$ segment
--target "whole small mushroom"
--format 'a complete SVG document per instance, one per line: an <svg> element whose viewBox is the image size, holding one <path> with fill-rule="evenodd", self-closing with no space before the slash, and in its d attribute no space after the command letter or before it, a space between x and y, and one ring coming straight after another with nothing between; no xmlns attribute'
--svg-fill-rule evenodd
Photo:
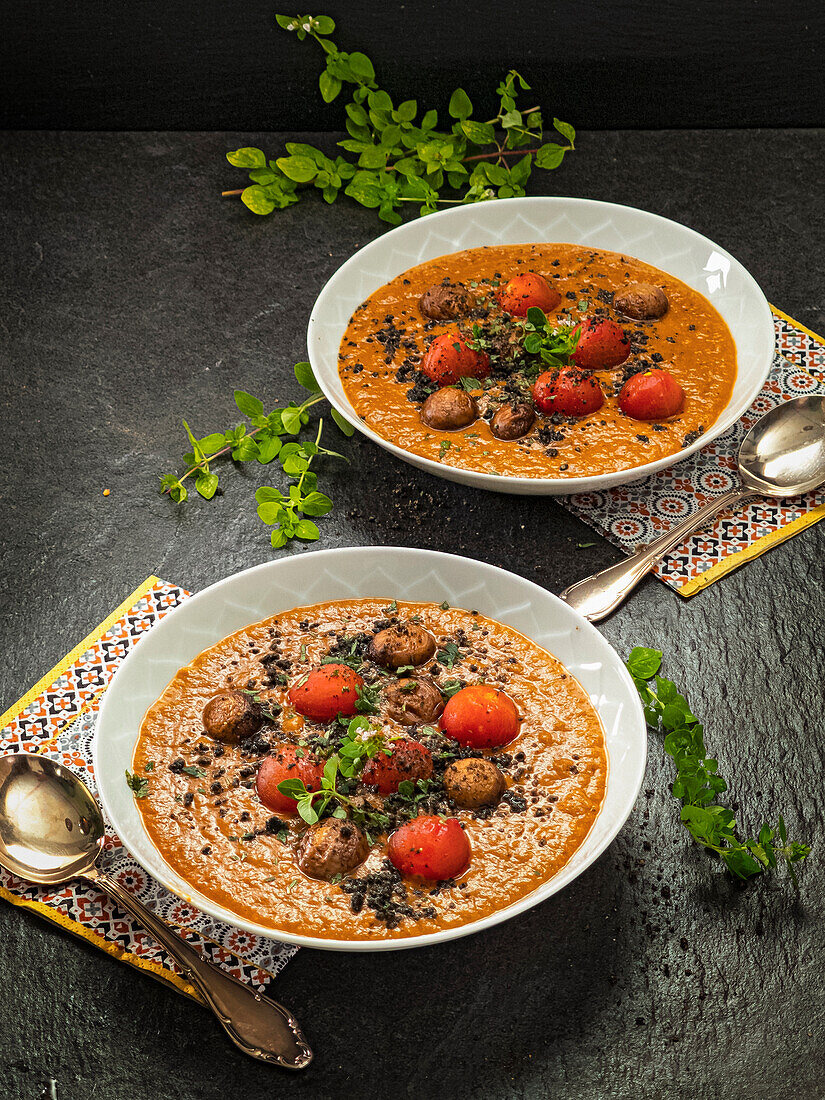
<svg viewBox="0 0 825 1100"><path fill-rule="evenodd" d="M639 283L631 284L615 294L613 301L614 308L621 313L636 320L655 320L661 318L666 312L669 306L668 299L665 293L660 287L647 283Z"/></svg>
<svg viewBox="0 0 825 1100"><path fill-rule="evenodd" d="M436 648L435 638L428 631L418 624L408 621L394 624L375 635L370 645L370 655L376 663L387 668L397 668L408 665L419 665L427 661L434 655Z"/></svg>
<svg viewBox="0 0 825 1100"><path fill-rule="evenodd" d="M409 726L434 722L439 716L444 708L444 701L441 691L430 677L403 677L391 683L385 690L383 695L387 708L387 716L402 725Z"/></svg>
<svg viewBox="0 0 825 1100"><path fill-rule="evenodd" d="M502 405L495 413L490 423L491 433L501 440L511 441L522 437L528 433L534 425L536 418L535 412L532 406L526 403Z"/></svg>
<svg viewBox="0 0 825 1100"><path fill-rule="evenodd" d="M364 861L369 853L370 847L363 831L353 822L331 817L310 826L299 841L296 849L298 866L309 877L328 881L337 875L347 874Z"/></svg>
<svg viewBox="0 0 825 1100"><path fill-rule="evenodd" d="M442 282L431 287L419 298L419 309L424 316L434 321L445 321L452 320L465 315L473 308L474 300L470 293L462 283Z"/></svg>
<svg viewBox="0 0 825 1100"><path fill-rule="evenodd" d="M217 694L206 704L202 716L204 730L210 736L221 741L236 741L255 733L263 724L264 720L259 707L249 695L237 690L226 690Z"/></svg>
<svg viewBox="0 0 825 1100"><path fill-rule="evenodd" d="M478 407L473 397L467 391L453 387L444 387L437 390L428 397L421 408L420 417L425 425L440 431L454 431L466 427L478 418Z"/></svg>
<svg viewBox="0 0 825 1100"><path fill-rule="evenodd" d="M454 761L445 769L443 780L445 790L449 798L458 806L465 809L477 809L497 803L506 788L504 776L498 767L485 758L469 758Z"/></svg>

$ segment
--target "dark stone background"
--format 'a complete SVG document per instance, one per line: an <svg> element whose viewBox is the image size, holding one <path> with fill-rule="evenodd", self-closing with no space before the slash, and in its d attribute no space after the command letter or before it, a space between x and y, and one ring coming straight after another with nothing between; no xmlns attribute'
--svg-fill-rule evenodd
<svg viewBox="0 0 825 1100"><path fill-rule="evenodd" d="M783 875L741 889L688 841L667 788L672 772L653 736L644 793L623 832L598 862L560 895L511 923L440 948L370 956L301 951L274 990L300 1017L318 1054L311 1070L293 1078L256 1064L231 1048L204 1010L31 915L0 905L3 1025L0 1029L0 1091L14 1100L44 1096L53 1078L60 1100L222 1099L231 1096L505 1098L715 1098L739 1100L822 1097L825 1053L822 694L825 524L809 530L686 602L652 579L602 628L622 655L637 643L665 649L667 672L687 691L748 826L782 811L792 834L816 844L797 895ZM222 153L244 143L275 150L283 134L84 134L6 134L2 162L3 285L0 312L3 429L0 463L2 553L0 709L10 704L151 572L194 589L272 556L251 497L265 470L225 471L223 497L178 508L156 494L157 474L175 468L185 448L181 415L202 434L233 421L232 388L243 387L273 403L292 397L291 364L305 354L304 331L312 302L331 271L381 229L373 214L343 202L330 209L312 198L283 213L261 220L217 193L237 180ZM822 285L824 131L583 133L579 151L534 189L631 203L686 222L732 251L750 268L772 301L819 332L825 327ZM322 547L379 543L438 547L511 568L554 591L617 558L617 552L550 499L501 497L434 480L359 438L339 443L353 466L329 464L320 473L337 506L322 522Z"/></svg>
<svg viewBox="0 0 825 1100"><path fill-rule="evenodd" d="M380 83L398 99L417 98L443 111L456 84L463 83L484 119L494 114L492 89L510 67L521 70L548 114L568 119L582 129L825 125L822 66L825 7L819 0L605 0L521 0L516 4L479 0L467 5L428 0L391 4L371 0L333 0L312 10L336 18L335 42L344 51L362 50L373 60ZM322 52L314 41L301 42L275 25L274 13L295 14L295 7L272 0L202 0L171 4L166 0L82 0L38 0L37 4L5 4L0 45L0 128L243 130L337 129L341 124L340 104L324 105L316 88Z"/></svg>

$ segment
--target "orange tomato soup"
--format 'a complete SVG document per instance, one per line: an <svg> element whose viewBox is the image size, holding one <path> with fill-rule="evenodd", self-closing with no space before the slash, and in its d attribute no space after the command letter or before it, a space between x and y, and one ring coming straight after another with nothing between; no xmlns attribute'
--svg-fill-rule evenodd
<svg viewBox="0 0 825 1100"><path fill-rule="evenodd" d="M181 669L144 717L133 758L134 775L145 782L137 804L150 837L165 861L197 891L246 920L306 936L353 940L417 936L477 921L527 896L561 870L588 835L604 798L608 764L601 721L581 686L555 657L515 630L473 611L441 605L359 598L300 607L252 625L214 645ZM468 869L443 884L402 877L387 861L387 838L393 827L369 829L369 855L360 866L330 882L307 876L298 865L295 852L308 825L296 814L275 814L259 800L255 773L277 745L300 746L300 752L329 759L347 720L321 724L306 719L291 706L288 691L304 673L342 655L363 677L372 712L365 716L378 737L413 737L427 746L434 763L433 778L415 788L420 801L390 801L362 786L348 786L350 803L412 818L419 812L457 817L471 845ZM386 693L400 678L426 677L447 698L462 687L483 681L506 693L518 709L519 725L516 739L503 747L472 752L443 737L437 723L397 725L387 712ZM441 785L445 765L456 757L485 757L500 769L506 788L496 803L479 810L460 809L448 800ZM211 738L204 730L203 708L217 692L242 689L267 713L255 735L235 742ZM380 630L412 621L435 640L437 651L415 670L382 668L371 658L371 641Z"/></svg>
<svg viewBox="0 0 825 1100"><path fill-rule="evenodd" d="M676 453L710 428L728 403L736 375L736 345L722 317L705 297L671 275L623 254L571 244L524 244L476 248L443 256L411 268L374 292L353 314L340 345L339 372L352 408L374 432L407 451L449 466L493 474L536 478L567 478L597 475L637 467ZM497 302L499 290L512 276L531 272L540 274L561 294L561 304L548 315L555 323L574 325L585 318L618 321L630 342L630 355L622 365L595 374L604 394L604 404L597 412L579 419L540 416L527 436L512 441L496 438L488 422L493 410L520 390L526 402L539 367L520 373L506 363L494 363L491 375L472 391L481 415L463 430L439 431L422 423L420 412L429 381L417 372L430 340L456 328L469 336L475 324L482 333L503 316ZM686 392L684 404L677 414L660 421L636 420L622 413L617 400L622 384L633 374L654 368L666 368ZM418 303L425 291L446 280L464 285L478 307L456 320L427 320ZM650 283L666 292L668 311L658 320L633 320L613 309L613 297L633 283Z"/></svg>

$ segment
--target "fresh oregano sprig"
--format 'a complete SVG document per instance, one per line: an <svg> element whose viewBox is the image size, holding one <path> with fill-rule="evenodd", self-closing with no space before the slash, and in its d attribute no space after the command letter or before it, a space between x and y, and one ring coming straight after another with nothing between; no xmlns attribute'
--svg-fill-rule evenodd
<svg viewBox="0 0 825 1100"><path fill-rule="evenodd" d="M663 655L661 651L637 646L630 653L626 664L642 700L646 722L651 729L665 732L664 749L676 763L677 775L672 786L673 795L681 802L681 820L696 842L719 856L732 874L743 880L776 867L780 859L784 861L795 884L797 880L794 865L806 858L811 849L807 844L788 841L785 823L780 814L775 827L766 823L760 826L755 839L740 837L733 811L716 800L718 796L729 788L718 772L717 761L708 755L704 740L703 728L674 684L658 675Z"/></svg>
<svg viewBox="0 0 825 1100"><path fill-rule="evenodd" d="M578 326L563 324L552 324L542 309L536 307L530 307L522 324L524 334L522 344L525 352L539 357L540 365L536 364L537 369L543 370L563 367L569 363L578 344L581 331Z"/></svg>
<svg viewBox="0 0 825 1100"><path fill-rule="evenodd" d="M294 538L315 542L319 536L317 525L309 517L319 517L328 513L333 506L330 498L317 490L317 474L309 468L317 455L344 458L338 452L322 446L323 418L319 422L315 440L284 442L284 437L297 437L309 421L309 409L325 399L308 362L298 362L294 369L296 379L310 394L301 404L292 403L265 413L261 400L243 390L234 391L235 405L250 423L237 425L222 432L213 432L197 440L185 419L183 424L192 449L182 457L187 469L181 474L168 473L160 477L162 495L167 493L176 504L188 500L187 480L193 478L196 491L205 499L212 499L219 486L219 478L211 465L222 458L238 462L256 461L266 466L277 458L285 474L294 481L285 493L275 487L263 486L255 492L259 517L268 526L274 527L270 540L274 548L281 547ZM333 409L330 415L344 435L351 436L355 430Z"/></svg>
<svg viewBox="0 0 825 1100"><path fill-rule="evenodd" d="M226 154L231 165L250 170L250 186L223 195L239 195L251 211L262 216L300 201L300 188L311 186L321 191L325 202L334 203L342 192L367 208L376 208L381 219L391 224L400 224L403 204L416 204L422 216L447 203L461 204L523 195L534 165L547 171L557 168L575 144L575 129L554 117L552 126L565 142L544 142L542 113L538 106L520 109L516 98L530 87L521 75L512 69L496 88L499 104L497 115L485 121L473 120L473 105L465 91L458 87L449 100L450 129L438 130L438 113L431 109L420 114L415 99L395 104L387 91L378 87L373 64L363 52L343 52L329 38L336 26L330 16L275 16L279 26L303 39L314 38L325 54L325 67L318 80L322 97L328 104L337 98L346 84L353 89L345 108L348 137L337 144L351 157L331 156L306 143L286 143L286 154L271 160L257 147L245 147Z"/></svg>

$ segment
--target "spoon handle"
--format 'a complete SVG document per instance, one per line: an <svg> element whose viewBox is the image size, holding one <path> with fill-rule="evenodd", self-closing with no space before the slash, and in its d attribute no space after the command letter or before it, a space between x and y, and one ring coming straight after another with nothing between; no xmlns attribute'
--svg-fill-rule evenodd
<svg viewBox="0 0 825 1100"><path fill-rule="evenodd" d="M720 512L733 507L742 501L758 494L741 487L729 491L707 503L697 511L645 546L641 546L628 558L570 586L561 593L561 598L591 622L599 622L619 606L641 580L669 550L678 545Z"/></svg>
<svg viewBox="0 0 825 1100"><path fill-rule="evenodd" d="M108 894L146 928L174 959L201 993L232 1041L245 1053L260 1060L294 1070L302 1069L309 1065L313 1055L297 1021L287 1009L269 998L256 993L253 989L206 960L188 943L104 871L93 869L84 877Z"/></svg>

